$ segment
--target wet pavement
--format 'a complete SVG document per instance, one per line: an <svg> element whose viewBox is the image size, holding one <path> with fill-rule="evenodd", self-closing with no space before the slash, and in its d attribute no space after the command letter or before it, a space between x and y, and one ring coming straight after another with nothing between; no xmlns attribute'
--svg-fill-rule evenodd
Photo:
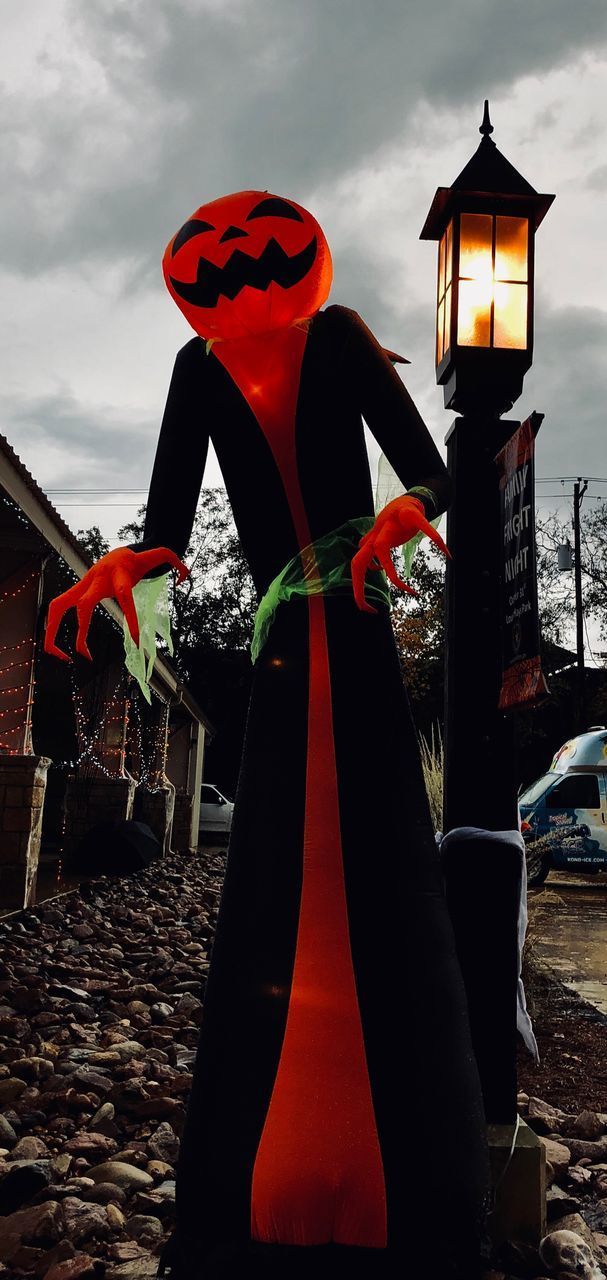
<svg viewBox="0 0 607 1280"><path fill-rule="evenodd" d="M529 890L531 930L530 937L534 953L540 961L549 966L566 986L592 1005L602 1014L607 1015L607 872L591 876L580 876L567 872L551 872L545 886Z"/></svg>

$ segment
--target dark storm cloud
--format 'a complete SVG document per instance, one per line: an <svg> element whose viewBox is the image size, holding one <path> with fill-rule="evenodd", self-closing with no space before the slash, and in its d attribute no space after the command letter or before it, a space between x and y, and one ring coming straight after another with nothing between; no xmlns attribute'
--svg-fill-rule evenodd
<svg viewBox="0 0 607 1280"><path fill-rule="evenodd" d="M201 200L250 185L284 190L301 197L357 165L405 132L415 109L416 143L422 142L419 103L479 109L484 95L498 92L526 73L541 74L607 42L607 11L603 0L533 0L465 0L449 7L441 0L413 4L384 0L373 10L365 0L306 0L247 0L204 5L188 0L159 0L154 6L141 0L101 0L86 6L71 0L68 10L77 38L103 75L74 77L72 65L53 68L59 83L36 101L33 119L31 98L11 96L4 114L9 123L3 142L4 209L0 223L0 256L5 263L26 274L76 262L94 278L100 259L127 261L131 285L146 278L147 264L157 264L164 242Z"/></svg>
<svg viewBox="0 0 607 1280"><path fill-rule="evenodd" d="M2 430L37 481L44 484L52 474L52 488L64 483L71 489L82 484L89 488L129 486L146 482L154 452L158 428L158 420L138 418L131 421L123 411L87 407L68 392L59 391L53 394L0 400Z"/></svg>
<svg viewBox="0 0 607 1280"><path fill-rule="evenodd" d="M527 376L523 396L513 412L519 413L519 404L524 414L535 408L546 415L538 437L538 476L570 475L578 470L587 475L607 476L607 429L605 425L605 406L607 402L607 314L598 309L589 307L570 307L555 311L546 311L539 306L536 321L537 337L533 368ZM543 488L538 495L543 502Z"/></svg>

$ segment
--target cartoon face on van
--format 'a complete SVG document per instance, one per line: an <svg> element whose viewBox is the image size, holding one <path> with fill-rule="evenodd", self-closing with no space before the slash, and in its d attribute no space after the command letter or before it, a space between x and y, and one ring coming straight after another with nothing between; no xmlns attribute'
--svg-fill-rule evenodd
<svg viewBox="0 0 607 1280"><path fill-rule="evenodd" d="M521 818L530 826L533 837L549 837L550 865L556 868L576 867L593 871L607 869L607 730L597 728L568 741L555 754L549 771L525 790L519 799Z"/></svg>

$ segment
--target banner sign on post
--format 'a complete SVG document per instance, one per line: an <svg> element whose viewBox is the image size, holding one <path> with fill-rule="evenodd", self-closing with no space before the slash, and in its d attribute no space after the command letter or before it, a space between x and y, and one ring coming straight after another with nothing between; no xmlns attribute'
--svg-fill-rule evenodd
<svg viewBox="0 0 607 1280"><path fill-rule="evenodd" d="M536 567L535 523L535 435L543 416L534 413L516 431L495 459L500 477L500 524L503 550L501 591L502 685L498 704L500 709L534 705L544 700L550 694L541 669Z"/></svg>

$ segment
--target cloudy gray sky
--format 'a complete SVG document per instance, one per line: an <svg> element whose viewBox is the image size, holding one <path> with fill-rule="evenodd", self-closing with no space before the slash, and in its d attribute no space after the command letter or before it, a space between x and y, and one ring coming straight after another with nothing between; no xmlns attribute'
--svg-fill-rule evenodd
<svg viewBox="0 0 607 1280"><path fill-rule="evenodd" d="M174 355L192 333L162 284L160 261L166 241L199 204L233 190L257 186L291 196L318 215L334 252L335 278L331 299L359 310L383 342L412 358L405 380L439 443L449 424L433 374L434 245L417 239L436 186L450 184L478 144L483 98L490 97L496 144L537 189L558 195L537 236L536 361L516 410L521 417L535 407L547 415L538 442L538 474L607 476L607 307L605 262L607 211L607 7L604 0L423 0L93 0L29 0L20 6L3 3L0 84L2 107L0 242L2 352L0 428L47 490L121 489L110 496L52 492L53 499L73 528L99 523L110 540L145 496ZM213 458L204 483L221 480Z"/></svg>

